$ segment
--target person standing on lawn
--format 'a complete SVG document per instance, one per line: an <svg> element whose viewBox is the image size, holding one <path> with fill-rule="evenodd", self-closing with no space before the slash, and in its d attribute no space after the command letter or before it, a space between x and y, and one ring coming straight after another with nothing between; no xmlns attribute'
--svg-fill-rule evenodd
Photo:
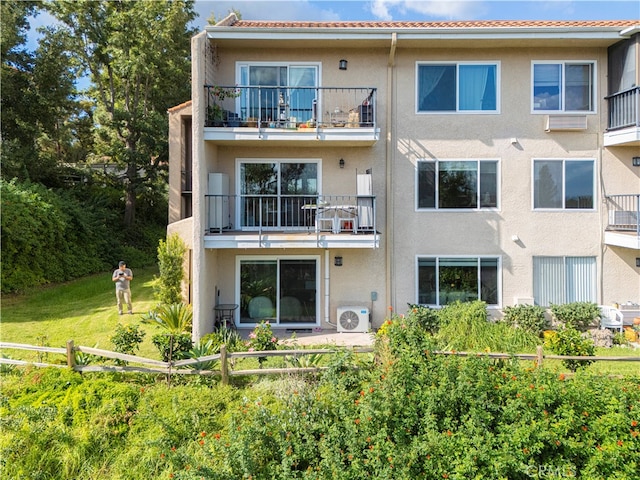
<svg viewBox="0 0 640 480"><path fill-rule="evenodd" d="M112 280L116 285L116 296L119 315L123 315L123 303L127 305L129 314L133 314L132 307L131 297L130 282L133 278L133 274L131 270L126 267L126 262L120 260L119 264L119 268L114 271L112 276Z"/></svg>

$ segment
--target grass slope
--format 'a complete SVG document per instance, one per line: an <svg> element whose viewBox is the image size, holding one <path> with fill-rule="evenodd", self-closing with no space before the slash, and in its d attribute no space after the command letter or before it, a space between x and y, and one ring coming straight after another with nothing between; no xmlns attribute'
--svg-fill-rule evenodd
<svg viewBox="0 0 640 480"><path fill-rule="evenodd" d="M134 269L134 279L131 284L134 315L118 315L111 272L92 276L59 285L36 289L21 295L5 295L2 299L2 313L0 323L0 340L7 342L64 347L68 340L73 340L74 344L112 350L113 346L109 340L119 322L123 324L141 323L140 317L151 309L156 303L153 297L153 280L157 273L157 268ZM143 324L142 328L147 332L138 354L153 358L158 357L158 352L151 342L151 337L159 331L155 326ZM13 350L5 352L14 358L35 359L37 353Z"/></svg>

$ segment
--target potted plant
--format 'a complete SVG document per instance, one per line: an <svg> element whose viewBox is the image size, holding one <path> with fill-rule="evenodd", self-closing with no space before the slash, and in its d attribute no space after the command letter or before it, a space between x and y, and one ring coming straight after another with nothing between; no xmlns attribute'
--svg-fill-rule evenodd
<svg viewBox="0 0 640 480"><path fill-rule="evenodd" d="M209 101L207 108L207 118L206 125L215 127L224 126L230 121L235 124L228 126L239 126L239 120L238 116L227 111L223 108L223 100L230 98L238 98L241 92L237 89L232 87L210 86L208 88Z"/></svg>

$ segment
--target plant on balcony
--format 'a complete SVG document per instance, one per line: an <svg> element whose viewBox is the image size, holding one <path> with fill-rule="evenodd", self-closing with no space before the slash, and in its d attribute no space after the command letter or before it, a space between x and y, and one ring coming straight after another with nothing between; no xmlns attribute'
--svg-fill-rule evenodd
<svg viewBox="0 0 640 480"><path fill-rule="evenodd" d="M207 125L214 126L223 126L227 118L226 112L221 103L226 99L231 98L236 98L240 96L240 91L235 88L216 86L212 86L208 88L209 98L209 104L207 108Z"/></svg>

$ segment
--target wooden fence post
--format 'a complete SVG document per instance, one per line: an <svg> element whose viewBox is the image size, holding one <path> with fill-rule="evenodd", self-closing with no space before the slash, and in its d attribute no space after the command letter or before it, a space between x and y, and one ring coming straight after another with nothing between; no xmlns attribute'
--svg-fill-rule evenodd
<svg viewBox="0 0 640 480"><path fill-rule="evenodd" d="M227 385L229 380L228 377L228 368L227 357L226 344L220 344L220 354L221 376L221 382L223 385Z"/></svg>
<svg viewBox="0 0 640 480"><path fill-rule="evenodd" d="M74 341L72 340L68 340L66 346L67 364L70 369L74 369L75 365L74 343Z"/></svg>
<svg viewBox="0 0 640 480"><path fill-rule="evenodd" d="M537 359L536 358L537 368L541 368L543 363L543 347L540 345L538 345L536 349L536 353Z"/></svg>

